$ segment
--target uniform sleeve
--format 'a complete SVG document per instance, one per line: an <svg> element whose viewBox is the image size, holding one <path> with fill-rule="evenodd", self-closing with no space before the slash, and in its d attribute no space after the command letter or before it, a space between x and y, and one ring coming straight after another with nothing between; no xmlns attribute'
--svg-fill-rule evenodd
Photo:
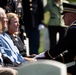
<svg viewBox="0 0 76 75"><path fill-rule="evenodd" d="M50 50L47 50L45 53L46 58L51 59L53 57L57 57L57 56L61 54L59 53L65 52L63 51L68 50L72 47L75 47L72 45L74 45L74 41L76 41L75 38L76 40L76 34L75 36L76 32L76 28L74 27L70 27L67 32L66 36L64 37L62 41L57 44L56 47ZM72 48L72 49L73 49L74 48Z"/></svg>

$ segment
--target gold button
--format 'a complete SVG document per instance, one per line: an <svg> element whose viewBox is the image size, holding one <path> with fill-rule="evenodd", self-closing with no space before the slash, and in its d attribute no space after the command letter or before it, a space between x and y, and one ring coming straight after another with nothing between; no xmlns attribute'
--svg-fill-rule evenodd
<svg viewBox="0 0 76 75"><path fill-rule="evenodd" d="M32 0L30 0L28 1L32 2Z"/></svg>
<svg viewBox="0 0 76 75"><path fill-rule="evenodd" d="M29 5L32 6L32 4Z"/></svg>
<svg viewBox="0 0 76 75"><path fill-rule="evenodd" d="M30 8L30 10L33 10L33 8Z"/></svg>
<svg viewBox="0 0 76 75"><path fill-rule="evenodd" d="M16 13L16 10L15 11Z"/></svg>
<svg viewBox="0 0 76 75"><path fill-rule="evenodd" d="M18 16L21 17L21 15Z"/></svg>
<svg viewBox="0 0 76 75"><path fill-rule="evenodd" d="M7 12L9 12L8 10Z"/></svg>
<svg viewBox="0 0 76 75"><path fill-rule="evenodd" d="M21 12L21 10L18 11Z"/></svg>

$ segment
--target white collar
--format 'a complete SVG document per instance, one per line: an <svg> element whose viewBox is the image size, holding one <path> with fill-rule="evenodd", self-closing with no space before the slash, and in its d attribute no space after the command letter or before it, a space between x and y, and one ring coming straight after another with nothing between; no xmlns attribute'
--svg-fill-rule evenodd
<svg viewBox="0 0 76 75"><path fill-rule="evenodd" d="M71 25L75 24L76 22L76 20L72 22Z"/></svg>

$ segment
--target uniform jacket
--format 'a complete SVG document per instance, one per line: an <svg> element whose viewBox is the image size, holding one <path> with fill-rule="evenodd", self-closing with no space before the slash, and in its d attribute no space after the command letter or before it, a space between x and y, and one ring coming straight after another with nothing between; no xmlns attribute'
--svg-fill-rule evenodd
<svg viewBox="0 0 76 75"><path fill-rule="evenodd" d="M70 26L68 30L66 35L61 42L58 43L54 49L46 51L45 54L46 58L51 59L51 55L53 57L58 57L56 56L60 55L60 53L65 52L63 51L67 50L69 51L65 54L64 55L64 59L65 63L72 61L73 61L76 54L76 25L71 25L73 26ZM59 59L59 61L60 61L60 60Z"/></svg>
<svg viewBox="0 0 76 75"><path fill-rule="evenodd" d="M43 19L43 4L42 0L22 0L23 14L23 19L25 24L25 28L31 28L38 27L39 24L41 24L41 22Z"/></svg>
<svg viewBox="0 0 76 75"><path fill-rule="evenodd" d="M64 23L64 21L63 21L61 13L63 12L63 7L62 2L59 4L54 1L56 0L48 0L47 4L44 8L45 13L46 12L49 11L50 15L50 20L49 18L48 25L51 26L65 26ZM63 0L59 0L61 1Z"/></svg>

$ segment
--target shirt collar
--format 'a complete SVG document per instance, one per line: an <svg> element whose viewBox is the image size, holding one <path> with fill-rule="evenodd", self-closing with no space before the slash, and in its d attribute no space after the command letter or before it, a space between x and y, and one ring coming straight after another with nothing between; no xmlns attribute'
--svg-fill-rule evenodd
<svg viewBox="0 0 76 75"><path fill-rule="evenodd" d="M76 24L76 20L72 22L71 25Z"/></svg>

